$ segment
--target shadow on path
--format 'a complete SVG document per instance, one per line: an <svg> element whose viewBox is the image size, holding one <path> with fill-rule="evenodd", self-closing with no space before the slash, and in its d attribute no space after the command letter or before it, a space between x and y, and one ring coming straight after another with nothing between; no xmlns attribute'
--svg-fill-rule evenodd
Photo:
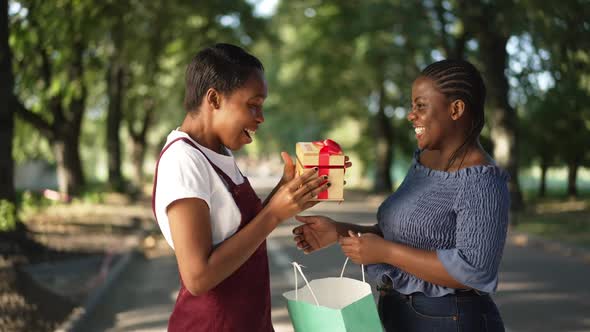
<svg viewBox="0 0 590 332"><path fill-rule="evenodd" d="M510 332L540 331L590 331L590 266L574 259L544 252L538 249L527 247L519 247L509 243L506 248L501 267L499 291L494 297ZM172 310L179 283L176 261L170 249L163 249L161 255L151 258L138 258L130 265L87 321L83 331L165 331L168 318ZM339 276L345 258L336 245L311 255L305 255L295 248L290 230L298 223L290 219L272 233L268 241L270 259L273 320L277 332L293 332L282 293L294 289L294 277L291 262L296 261L305 266L304 271L309 280L319 278ZM376 205L373 201L359 199L340 204L321 204L304 214L324 214L343 221L370 224L375 222ZM344 275L361 280L360 266L350 262Z"/></svg>

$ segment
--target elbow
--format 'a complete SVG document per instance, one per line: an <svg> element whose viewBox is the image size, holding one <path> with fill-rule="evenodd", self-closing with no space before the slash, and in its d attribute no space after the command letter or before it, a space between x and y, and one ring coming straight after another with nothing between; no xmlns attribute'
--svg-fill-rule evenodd
<svg viewBox="0 0 590 332"><path fill-rule="evenodd" d="M184 285L186 290L193 296L199 296L203 295L208 292L211 289L202 283L194 281L190 282L185 282Z"/></svg>
<svg viewBox="0 0 590 332"><path fill-rule="evenodd" d="M209 283L202 276L194 275L187 278L183 278L183 283L186 290L193 296L199 296L203 295L209 291L214 287Z"/></svg>
<svg viewBox="0 0 590 332"><path fill-rule="evenodd" d="M444 286L456 289L472 289L472 287L467 286L461 282L457 280L451 276L449 276L445 283L446 285Z"/></svg>

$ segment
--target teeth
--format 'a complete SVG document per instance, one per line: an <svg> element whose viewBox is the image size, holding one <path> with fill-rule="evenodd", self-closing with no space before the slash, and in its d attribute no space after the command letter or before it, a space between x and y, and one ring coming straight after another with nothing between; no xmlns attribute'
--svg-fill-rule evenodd
<svg viewBox="0 0 590 332"><path fill-rule="evenodd" d="M419 135L423 133L425 129L424 127L416 127L415 129L415 133Z"/></svg>
<svg viewBox="0 0 590 332"><path fill-rule="evenodd" d="M256 132L248 129L245 129L245 130L248 134L251 138L252 137L254 136Z"/></svg>

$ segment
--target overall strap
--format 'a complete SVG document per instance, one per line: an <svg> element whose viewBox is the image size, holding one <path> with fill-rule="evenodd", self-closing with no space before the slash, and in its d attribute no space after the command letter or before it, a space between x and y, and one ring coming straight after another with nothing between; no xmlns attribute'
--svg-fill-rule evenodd
<svg viewBox="0 0 590 332"><path fill-rule="evenodd" d="M181 137L173 140L162 149L158 158L156 165L154 177L154 181L152 192L152 210L155 218L157 219L155 207L155 201L157 181L159 163L162 156L172 144L178 141L183 141L191 146L200 152L206 159L216 172L222 179L226 184L230 192L237 186L230 177L226 174L208 158L206 154L195 144L189 139L185 137Z"/></svg>
<svg viewBox="0 0 590 332"><path fill-rule="evenodd" d="M224 181L227 185L231 191L236 185L231 178L209 159L205 153L196 145L190 140L187 138L183 137L179 139L182 140L196 149L202 154L217 173Z"/></svg>

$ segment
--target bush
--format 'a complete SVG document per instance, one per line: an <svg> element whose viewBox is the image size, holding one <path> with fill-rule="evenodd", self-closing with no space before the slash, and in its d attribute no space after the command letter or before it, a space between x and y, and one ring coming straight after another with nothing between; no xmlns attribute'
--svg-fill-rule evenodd
<svg viewBox="0 0 590 332"><path fill-rule="evenodd" d="M5 232L15 230L17 223L16 208L14 204L7 200L0 200L0 232Z"/></svg>

